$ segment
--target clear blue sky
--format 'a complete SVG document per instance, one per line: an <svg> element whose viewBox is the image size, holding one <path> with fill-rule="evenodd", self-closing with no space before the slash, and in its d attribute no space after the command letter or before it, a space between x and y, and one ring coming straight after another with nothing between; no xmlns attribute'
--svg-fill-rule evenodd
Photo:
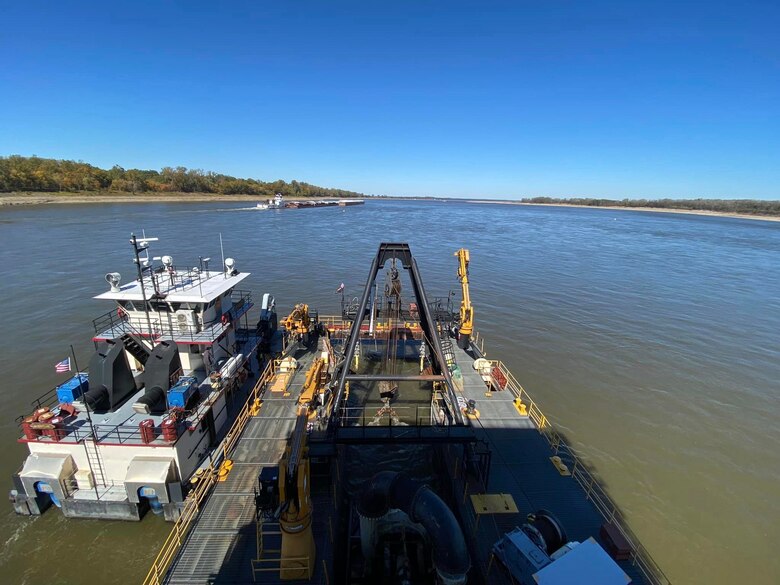
<svg viewBox="0 0 780 585"><path fill-rule="evenodd" d="M535 0L502 2L363 1L135 2L5 2L0 12L0 153L78 159L98 165L149 168L180 165L263 179L293 179L376 194L514 198L526 196L685 197L740 197L780 199L780 2Z"/></svg>

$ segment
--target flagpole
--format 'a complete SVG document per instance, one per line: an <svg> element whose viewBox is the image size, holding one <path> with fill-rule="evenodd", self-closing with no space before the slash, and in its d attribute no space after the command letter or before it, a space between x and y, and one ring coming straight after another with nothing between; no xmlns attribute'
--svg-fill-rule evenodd
<svg viewBox="0 0 780 585"><path fill-rule="evenodd" d="M81 389L83 385L78 366L74 349L71 343L70 347L76 373L79 378L79 388ZM85 406L85 410L90 427L93 438L95 438L94 428L93 425L87 400L85 397L83 401ZM81 396L84 396L83 392Z"/></svg>
<svg viewBox="0 0 780 585"><path fill-rule="evenodd" d="M97 440L87 400L83 392L82 393L83 401L87 418L95 448L96 454L99 456L97 444ZM70 348L75 370L79 380L79 389L82 389L83 385L76 358L75 351L71 343ZM94 472L92 469L92 464L90 460L88 451L85 444L85 450L87 453L87 458L88 464L93 475L93 483L96 496L99 501L99 493L97 487L97 483Z"/></svg>

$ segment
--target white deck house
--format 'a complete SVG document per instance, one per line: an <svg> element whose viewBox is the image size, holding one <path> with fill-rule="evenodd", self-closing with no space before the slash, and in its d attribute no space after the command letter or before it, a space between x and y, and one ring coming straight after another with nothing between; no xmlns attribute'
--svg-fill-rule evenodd
<svg viewBox="0 0 780 585"><path fill-rule="evenodd" d="M208 457L229 422L229 398L245 383L257 341L245 315L252 305L251 295L235 288L250 275L238 272L232 259L226 259L223 271L209 271L207 266L178 269L170 256L163 256L161 265L144 269L141 279L123 285L117 272L105 276L112 288L94 298L111 302L112 309L94 321L96 351L87 374L88 382L80 386L76 379L50 391L35 403L36 412L22 419L23 441L31 451L19 473L14 476L15 490L11 493L17 513L40 514L53 502L67 516L140 519L148 503L155 512L164 512L167 519L175 519L187 489L187 481Z"/></svg>

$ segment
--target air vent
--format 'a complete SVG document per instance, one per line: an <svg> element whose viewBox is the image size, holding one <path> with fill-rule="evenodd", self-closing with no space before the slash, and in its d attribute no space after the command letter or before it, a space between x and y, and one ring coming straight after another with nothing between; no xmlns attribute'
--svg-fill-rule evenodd
<svg viewBox="0 0 780 585"><path fill-rule="evenodd" d="M183 332L189 332L189 326L187 316L186 314L181 313L177 315L179 331Z"/></svg>

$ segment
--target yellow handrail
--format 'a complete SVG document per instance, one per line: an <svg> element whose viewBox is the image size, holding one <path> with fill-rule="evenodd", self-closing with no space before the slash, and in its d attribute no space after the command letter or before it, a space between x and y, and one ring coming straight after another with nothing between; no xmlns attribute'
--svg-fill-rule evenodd
<svg viewBox="0 0 780 585"><path fill-rule="evenodd" d="M670 582L645 548L639 543L639 539L623 522L619 515L618 508L595 477L588 470L582 459L564 440L528 393L501 360L489 360L492 370L495 366L507 380L506 388L526 405L529 418L533 421L537 429L548 442L556 455L563 453L567 460L572 476L582 488L587 499L591 500L598 511L605 520L612 523L627 540L631 548L631 560L640 570L650 583L662 585L669 585ZM480 341L485 340L478 334Z"/></svg>
<svg viewBox="0 0 780 585"><path fill-rule="evenodd" d="M203 472L194 490L189 493L185 501L182 513L173 526L144 580L144 585L161 585L169 568L179 551L193 521L197 516L201 504L212 487L216 483L219 465L231 453L247 422L250 418L253 405L262 395L267 384L274 375L273 361L269 362L253 388L244 406L212 458L212 462Z"/></svg>

